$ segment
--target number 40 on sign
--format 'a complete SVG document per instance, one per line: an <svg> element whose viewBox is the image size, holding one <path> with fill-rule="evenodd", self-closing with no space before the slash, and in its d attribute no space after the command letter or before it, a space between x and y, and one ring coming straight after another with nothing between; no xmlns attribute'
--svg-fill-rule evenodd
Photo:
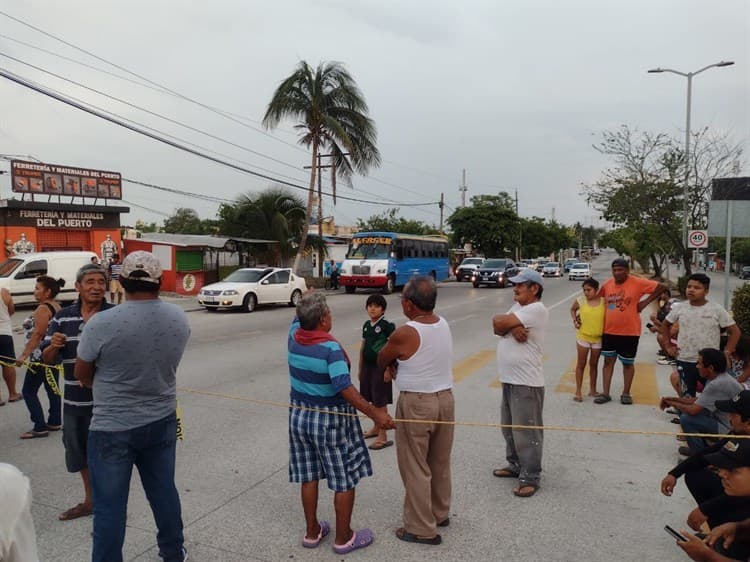
<svg viewBox="0 0 750 562"><path fill-rule="evenodd" d="M708 244L708 230L690 230L688 233L688 247L697 249L702 248L707 248Z"/></svg>

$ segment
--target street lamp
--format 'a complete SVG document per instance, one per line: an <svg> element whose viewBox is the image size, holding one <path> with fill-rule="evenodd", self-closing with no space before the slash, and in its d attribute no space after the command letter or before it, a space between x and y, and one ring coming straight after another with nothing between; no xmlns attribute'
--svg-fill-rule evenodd
<svg viewBox="0 0 750 562"><path fill-rule="evenodd" d="M660 73L667 72L679 75L687 78L686 128L685 137L685 150L684 154L685 164L684 196L683 207L683 243L686 252L688 247L688 209L689 189L688 182L690 170L689 154L690 144L691 112L691 102L692 80L693 77L713 67L724 67L733 65L735 61L720 61L720 62L708 65L694 72L687 73L667 68L656 68L648 70L648 73Z"/></svg>

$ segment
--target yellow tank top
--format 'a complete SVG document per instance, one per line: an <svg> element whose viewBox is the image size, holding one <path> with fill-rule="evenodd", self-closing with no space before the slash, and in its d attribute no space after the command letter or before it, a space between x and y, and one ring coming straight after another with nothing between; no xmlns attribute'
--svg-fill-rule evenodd
<svg viewBox="0 0 750 562"><path fill-rule="evenodd" d="M578 311L581 322L581 326L577 331L577 337L579 340L591 343L598 343L602 337L604 326L605 303L603 298L601 298L598 306L590 306L586 298L582 296L578 298L579 307Z"/></svg>

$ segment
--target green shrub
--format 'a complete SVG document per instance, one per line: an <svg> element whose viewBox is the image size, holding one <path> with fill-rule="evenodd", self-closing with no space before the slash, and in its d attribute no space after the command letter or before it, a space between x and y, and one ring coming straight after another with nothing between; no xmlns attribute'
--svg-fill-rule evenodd
<svg viewBox="0 0 750 562"><path fill-rule="evenodd" d="M750 334L750 283L746 283L734 290L731 305L734 319L743 334Z"/></svg>

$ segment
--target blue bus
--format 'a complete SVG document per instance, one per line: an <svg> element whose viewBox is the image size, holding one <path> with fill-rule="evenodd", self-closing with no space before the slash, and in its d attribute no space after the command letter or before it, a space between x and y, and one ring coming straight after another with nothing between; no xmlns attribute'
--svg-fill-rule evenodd
<svg viewBox="0 0 750 562"><path fill-rule="evenodd" d="M381 288L386 295L392 293L397 286L403 286L414 275L430 275L437 281L443 281L449 277L449 251L448 240L443 236L401 234L389 232L360 232L353 236L345 259L341 267L339 282L345 289L347 293L354 293L357 287L370 288Z"/></svg>

